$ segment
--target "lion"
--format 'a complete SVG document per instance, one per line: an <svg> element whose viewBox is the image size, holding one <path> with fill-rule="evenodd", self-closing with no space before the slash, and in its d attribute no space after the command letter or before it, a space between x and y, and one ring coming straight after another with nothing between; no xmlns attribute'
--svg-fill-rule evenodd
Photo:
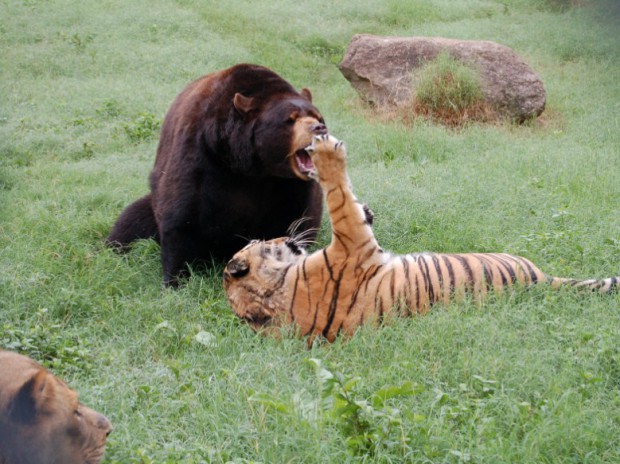
<svg viewBox="0 0 620 464"><path fill-rule="evenodd" d="M105 416L85 406L78 401L78 394L46 369L28 357L12 352L0 350L0 464L97 464L103 459L107 437L112 432L112 425Z"/></svg>

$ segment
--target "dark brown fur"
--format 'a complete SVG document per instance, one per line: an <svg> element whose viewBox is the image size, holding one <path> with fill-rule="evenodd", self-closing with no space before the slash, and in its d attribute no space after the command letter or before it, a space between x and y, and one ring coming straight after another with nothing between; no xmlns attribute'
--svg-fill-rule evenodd
<svg viewBox="0 0 620 464"><path fill-rule="evenodd" d="M211 258L228 258L252 238L266 239L283 235L294 221L303 217L309 218L301 226L301 230L319 229L322 209L320 188L315 182L307 182L307 177L296 161L296 156L311 140L312 135L326 132L323 118L311 102L311 93L304 88L300 93L274 72L261 66L242 64L203 77L188 85L174 101L164 120L155 165L150 176L151 193L130 205L121 215L107 239L108 243L125 250L132 241L141 238L154 238L160 242L165 284L176 284L178 276L184 273L186 263Z"/></svg>

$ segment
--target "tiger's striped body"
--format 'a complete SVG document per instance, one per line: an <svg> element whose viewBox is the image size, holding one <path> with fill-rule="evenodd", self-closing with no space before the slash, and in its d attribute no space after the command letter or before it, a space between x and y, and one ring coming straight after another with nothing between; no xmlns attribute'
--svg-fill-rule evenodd
<svg viewBox="0 0 620 464"><path fill-rule="evenodd" d="M554 287L564 285L581 286L606 293L617 287L620 277L598 280L577 280L549 277L527 259L507 254L495 253L447 254L425 253L394 255L383 251L376 241L363 206L356 199L351 189L346 171L344 145L331 136L317 136L309 149L326 201L332 225L332 237L330 245L307 256L292 237L266 241L253 241L232 258L226 267L224 283L231 306L238 316L248 321L255 330L270 330L286 324L297 325L300 335L323 336L332 342L340 332L351 333L362 324L379 321L391 315L423 314L436 302L448 303L469 293L479 299L492 289L497 291L515 284L529 285L544 282Z"/></svg>

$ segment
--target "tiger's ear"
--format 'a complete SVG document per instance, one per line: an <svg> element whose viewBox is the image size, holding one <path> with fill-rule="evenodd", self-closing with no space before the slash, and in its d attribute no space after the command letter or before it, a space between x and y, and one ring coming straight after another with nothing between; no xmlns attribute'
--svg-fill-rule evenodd
<svg viewBox="0 0 620 464"><path fill-rule="evenodd" d="M234 258L226 265L226 271L229 275L233 277L238 278L245 276L249 271L249 263L244 259L238 258Z"/></svg>
<svg viewBox="0 0 620 464"><path fill-rule="evenodd" d="M256 109L257 105L255 99L251 97L246 97L240 93L236 93L233 99L233 103L235 107L240 113L244 114Z"/></svg>
<svg viewBox="0 0 620 464"><path fill-rule="evenodd" d="M294 238L289 237L285 240L285 244L295 255L299 255L304 254L305 250L303 247L298 244Z"/></svg>
<svg viewBox="0 0 620 464"><path fill-rule="evenodd" d="M301 95L311 103L312 103L312 96L311 91L307 88L302 88L302 90L300 92Z"/></svg>

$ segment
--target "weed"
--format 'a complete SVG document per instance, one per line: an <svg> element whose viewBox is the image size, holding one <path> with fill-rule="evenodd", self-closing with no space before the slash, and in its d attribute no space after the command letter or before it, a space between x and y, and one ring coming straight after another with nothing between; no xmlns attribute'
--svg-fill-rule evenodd
<svg viewBox="0 0 620 464"><path fill-rule="evenodd" d="M479 77L476 70L452 57L448 52L443 51L435 59L423 66L414 80L415 84L413 107L414 114L426 116L450 126L462 125L465 121L490 119L491 112L487 104L485 104Z"/></svg>
<svg viewBox="0 0 620 464"><path fill-rule="evenodd" d="M65 41L71 45L77 50L81 52L85 50L88 44L92 43L95 36L92 34L88 34L84 35L77 33L69 34L62 32L60 35L61 39Z"/></svg>
<svg viewBox="0 0 620 464"><path fill-rule="evenodd" d="M61 324L53 322L48 315L48 310L44 308L37 311L37 316L35 321L25 328L19 327L11 323L2 323L0 335L0 347L21 353L31 357L47 367L52 369L56 372L66 372L76 370L89 370L91 361L91 355L89 350L79 337L70 335Z"/></svg>
<svg viewBox="0 0 620 464"><path fill-rule="evenodd" d="M104 101L99 108L96 109L96 113L102 118L108 119L116 118L122 114L122 109L121 104L117 101L113 99L109 99Z"/></svg>
<svg viewBox="0 0 620 464"><path fill-rule="evenodd" d="M157 118L154 114L147 112L142 112L133 120L127 123L123 124L123 128L130 141L136 144L149 140L158 132L161 125L161 120Z"/></svg>
<svg viewBox="0 0 620 464"><path fill-rule="evenodd" d="M300 46L302 50L316 57L324 59L336 65L342 58L344 51L344 47L341 45L328 42L325 38L319 37L314 37L303 42Z"/></svg>
<svg viewBox="0 0 620 464"><path fill-rule="evenodd" d="M422 393L425 389L421 386L407 381L400 386L386 385L364 398L355 388L361 379L357 377L346 378L342 373L329 368L319 359L311 358L306 361L314 368L319 382L320 398L308 398L307 393L296 395L297 400L289 401L280 399L270 394L253 394L250 400L280 413L295 415L310 421L315 426L335 425L343 436L350 454L361 456L375 456L383 452L397 451L399 453L407 453L409 445L403 429L403 415L400 409L392 406L393 400ZM422 421L424 416L416 415L416 421ZM318 410L318 416L312 416L313 412Z"/></svg>
<svg viewBox="0 0 620 464"><path fill-rule="evenodd" d="M404 449L408 448L407 439L403 440L403 419L401 411L391 405L391 400L422 393L425 389L421 386L406 382L399 386L385 386L371 394L369 398L360 398L355 388L359 381L359 377L346 378L341 372L331 370L315 357L307 361L315 368L320 383L322 408L325 412L336 424L345 438L347 445L352 453L356 455L376 455L383 450Z"/></svg>

